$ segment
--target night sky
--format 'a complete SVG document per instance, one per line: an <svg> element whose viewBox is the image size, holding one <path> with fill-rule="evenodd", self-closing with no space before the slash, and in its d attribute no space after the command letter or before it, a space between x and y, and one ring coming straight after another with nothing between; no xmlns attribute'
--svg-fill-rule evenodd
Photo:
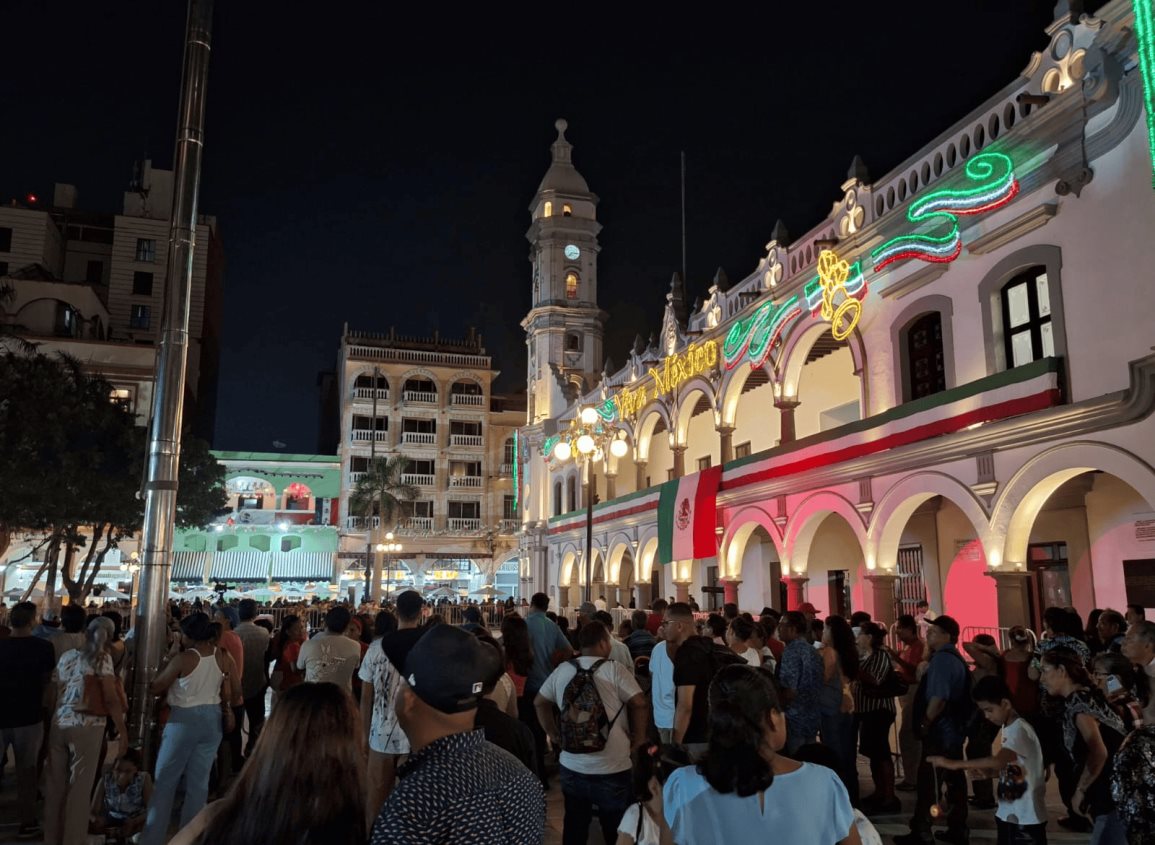
<svg viewBox="0 0 1155 845"><path fill-rule="evenodd" d="M619 364L635 333L656 331L671 274L680 268L679 152L686 151L689 299L704 294L719 265L736 281L754 268L777 218L798 235L828 214L854 154L860 154L876 179L1015 77L1046 39L1054 3L1037 0L965 0L953 3L764 3L757 14L730 4L699 4L681 18L673 5L625 13L629 5L535 5L517 14L486 3L467 13L440 4L282 3L217 0L200 211L217 215L225 247L225 315L215 448L271 451L276 439L291 453L316 450L318 409L317 372L333 368L343 321L364 330L459 335L476 324L504 373L499 388L524 390L524 337L518 323L529 307L528 206L546 169L557 116L568 119L575 164L600 198L599 303L611 314L606 350ZM6 119L0 166L0 198L50 192L54 180L77 184L80 208L117 211L134 162L148 153L159 167L171 167L186 6L176 0L120 0L108 3L8 1L3 14L7 53L0 91Z"/></svg>

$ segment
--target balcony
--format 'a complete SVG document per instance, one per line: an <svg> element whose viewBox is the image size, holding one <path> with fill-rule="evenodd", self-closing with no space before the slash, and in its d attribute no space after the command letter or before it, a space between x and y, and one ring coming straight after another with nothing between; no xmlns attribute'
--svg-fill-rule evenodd
<svg viewBox="0 0 1155 845"><path fill-rule="evenodd" d="M483 480L480 476L449 476L449 488L481 488Z"/></svg>
<svg viewBox="0 0 1155 845"><path fill-rule="evenodd" d="M406 403L433 404L437 404L438 397L436 392L411 390L403 390L403 401Z"/></svg>
<svg viewBox="0 0 1155 845"><path fill-rule="evenodd" d="M521 528L520 520L516 519L502 519L499 524L498 529L498 533L502 535L512 535L517 533Z"/></svg>
<svg viewBox="0 0 1155 845"><path fill-rule="evenodd" d="M499 469L499 474L502 476L512 476L514 463L510 462L500 464Z"/></svg>
<svg viewBox="0 0 1155 845"><path fill-rule="evenodd" d="M420 432L406 431L402 433L402 444L411 445L436 445L436 438L437 436L435 432Z"/></svg>
<svg viewBox="0 0 1155 845"><path fill-rule="evenodd" d="M450 434L450 446L457 447L483 447L483 435Z"/></svg>
<svg viewBox="0 0 1155 845"><path fill-rule="evenodd" d="M451 401L453 406L458 407L465 406L476 407L480 407L484 405L484 396L479 394L473 394L453 393Z"/></svg>
<svg viewBox="0 0 1155 845"><path fill-rule="evenodd" d="M448 528L450 532L471 532L481 530L482 522L480 518L456 518L450 517L448 520Z"/></svg>
<svg viewBox="0 0 1155 845"><path fill-rule="evenodd" d="M412 517L399 523L399 530L410 532L428 532L433 530L433 517Z"/></svg>
<svg viewBox="0 0 1155 845"><path fill-rule="evenodd" d="M418 486L424 486L426 487L435 485L435 474L409 473L403 473L401 477L403 484L408 484Z"/></svg>
<svg viewBox="0 0 1155 845"><path fill-rule="evenodd" d="M416 363L446 366L481 368L488 369L491 365L491 357L487 355L392 348L368 345L349 345L349 358L377 361Z"/></svg>
<svg viewBox="0 0 1155 845"><path fill-rule="evenodd" d="M367 400L371 401L375 398L378 400L388 400L388 390L383 388L361 387L355 387L353 391L354 400Z"/></svg>
<svg viewBox="0 0 1155 845"><path fill-rule="evenodd" d="M350 482L355 485L363 479L367 473L364 471L355 471L350 473Z"/></svg>
<svg viewBox="0 0 1155 845"><path fill-rule="evenodd" d="M347 530L356 531L361 531L378 528L380 523L380 517L347 516L346 525Z"/></svg>
<svg viewBox="0 0 1155 845"><path fill-rule="evenodd" d="M388 443L388 432L385 430L376 430L352 429L350 437L352 443L367 443L371 442L384 443Z"/></svg>

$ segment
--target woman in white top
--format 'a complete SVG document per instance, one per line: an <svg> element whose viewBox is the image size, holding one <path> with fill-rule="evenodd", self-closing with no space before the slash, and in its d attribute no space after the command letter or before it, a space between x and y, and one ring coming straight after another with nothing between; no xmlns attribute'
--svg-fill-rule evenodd
<svg viewBox="0 0 1155 845"><path fill-rule="evenodd" d="M709 748L702 764L680 768L671 775L663 791L663 811L677 845L715 845L719 842L749 842L789 833L791 845L860 845L861 841L854 824L854 816L845 787L831 770L780 756L779 752L786 742L786 723L771 676L762 670L734 664L719 671L709 687Z"/></svg>
<svg viewBox="0 0 1155 845"><path fill-rule="evenodd" d="M748 665L758 667L762 665L761 653L751 644L755 634L754 623L740 616L731 620L726 633L726 643L734 652L745 659Z"/></svg>
<svg viewBox="0 0 1155 845"><path fill-rule="evenodd" d="M220 629L203 613L197 611L181 621L182 635L174 638L166 660L150 689L156 696L167 692L170 714L164 729L155 771L155 785L141 841L142 845L161 845L166 841L175 794L183 777L185 783L185 796L180 822L183 828L206 804L211 768L224 732L233 730L230 678L236 675L232 657L215 645Z"/></svg>
<svg viewBox="0 0 1155 845"><path fill-rule="evenodd" d="M45 842L51 845L82 845L87 841L89 801L96 775L107 722L110 717L121 738L127 736L121 699L116 685L112 659L108 652L114 629L112 620L101 617L88 622L83 647L66 651L61 656L54 674L57 687L57 704L49 737L45 789ZM89 714L86 709L85 683L88 676L99 677L104 700L110 712L109 716Z"/></svg>

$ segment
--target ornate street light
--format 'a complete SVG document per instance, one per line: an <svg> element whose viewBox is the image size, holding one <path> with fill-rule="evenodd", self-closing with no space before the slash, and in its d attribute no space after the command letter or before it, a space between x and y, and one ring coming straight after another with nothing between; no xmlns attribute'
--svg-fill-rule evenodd
<svg viewBox="0 0 1155 845"><path fill-rule="evenodd" d="M591 601L593 504L592 464L597 461L606 461L608 455L618 458L624 457L629 451L627 431L602 417L594 406L587 406L582 408L578 417L570 422L569 428L546 441L546 458L555 460L560 465L572 459L584 465L586 496L586 541L583 565L584 575L583 601Z"/></svg>
<svg viewBox="0 0 1155 845"><path fill-rule="evenodd" d="M384 539L388 542L378 543L375 548L377 554L387 555L385 569L385 579L387 584L393 580L392 572L393 568L394 556L402 551L402 544L398 542L394 542L394 536L393 532L387 532ZM366 592L366 602L369 598L367 585Z"/></svg>

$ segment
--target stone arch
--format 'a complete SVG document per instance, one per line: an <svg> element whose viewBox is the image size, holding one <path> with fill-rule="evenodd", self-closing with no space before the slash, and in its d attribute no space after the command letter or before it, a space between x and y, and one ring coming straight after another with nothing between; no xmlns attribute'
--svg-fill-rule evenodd
<svg viewBox="0 0 1155 845"><path fill-rule="evenodd" d="M984 546L989 533L988 515L982 503L964 483L944 473L936 472L918 472L903 478L887 490L875 506L867 534L869 542L865 550L868 569L890 571L895 568L898 549L902 535L910 518L921 505L934 496L941 496L958 506L971 523Z"/></svg>
<svg viewBox="0 0 1155 845"><path fill-rule="evenodd" d="M659 420L664 422L668 431L672 431L673 427L668 409L662 401L656 401L647 405L637 416L638 421L634 428L635 460L641 462L648 462L651 443L654 430Z"/></svg>
<svg viewBox="0 0 1155 845"><path fill-rule="evenodd" d="M824 320L804 320L800 327L795 327L786 337L780 359L780 379L782 396L792 398L797 396L802 371L811 348L818 339L830 329L830 325ZM866 379L861 377L865 371L867 356L860 331L857 327L846 340L852 358L854 375L859 377L862 393L860 400L865 415L865 410L868 406L866 391Z"/></svg>
<svg viewBox="0 0 1155 845"><path fill-rule="evenodd" d="M625 533L616 535L609 540L608 547L610 551L608 557L608 564L606 573L608 582L615 584L621 584L621 565L627 553L633 556L633 542Z"/></svg>
<svg viewBox="0 0 1155 845"><path fill-rule="evenodd" d="M864 555L869 544L862 518L854 505L841 495L826 490L813 494L802 501L790 516L787 526L783 546L787 550L792 572L801 573L808 569L808 558L811 544L822 521L832 513L837 514L846 521L857 538Z"/></svg>
<svg viewBox="0 0 1155 845"><path fill-rule="evenodd" d="M687 445L689 424L694 414L694 410L698 402L698 396L703 396L707 399L714 414L714 422L717 422L717 402L714 388L707 379L696 377L689 381L679 389L676 411L675 444L679 446Z"/></svg>
<svg viewBox="0 0 1155 845"><path fill-rule="evenodd" d="M739 402L746 384L753 371L751 367L743 361L724 376L718 392L719 398L717 406L722 426L733 427L737 424L737 414ZM767 363L763 368L769 377L773 389L776 394L781 387L776 380L777 373Z"/></svg>
<svg viewBox="0 0 1155 845"><path fill-rule="evenodd" d="M558 585L562 587L569 587L574 579L575 571L576 553L572 548L563 552L559 569Z"/></svg>
<svg viewBox="0 0 1155 845"><path fill-rule="evenodd" d="M727 523L723 537L719 559L721 576L736 578L742 577L741 568L747 542L756 528L762 527L770 537L779 554L783 567L787 566L788 562L783 553L784 540L781 528L766 510L757 506L748 506L738 511Z"/></svg>
<svg viewBox="0 0 1155 845"><path fill-rule="evenodd" d="M987 558L993 567L1024 569L1032 526L1042 507L1059 486L1080 474L1096 470L1111 474L1127 484L1155 510L1155 468L1127 450L1105 444L1086 441L1078 441L1053 447L1028 460L1011 478L997 500L991 515L991 549Z"/></svg>

